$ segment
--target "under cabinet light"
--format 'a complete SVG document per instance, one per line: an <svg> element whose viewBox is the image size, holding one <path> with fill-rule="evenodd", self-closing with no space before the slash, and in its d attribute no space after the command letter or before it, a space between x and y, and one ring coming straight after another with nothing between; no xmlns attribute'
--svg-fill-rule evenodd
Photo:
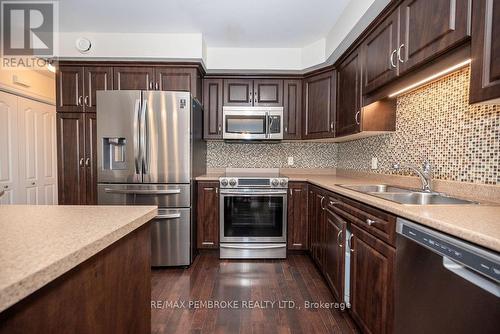
<svg viewBox="0 0 500 334"><path fill-rule="evenodd" d="M403 93L405 93L414 89L422 85L430 82L438 78L450 73L467 65L470 64L471 60L472 59L468 59L464 61L454 65L441 71L423 79L404 88L388 95L389 98L395 97Z"/></svg>

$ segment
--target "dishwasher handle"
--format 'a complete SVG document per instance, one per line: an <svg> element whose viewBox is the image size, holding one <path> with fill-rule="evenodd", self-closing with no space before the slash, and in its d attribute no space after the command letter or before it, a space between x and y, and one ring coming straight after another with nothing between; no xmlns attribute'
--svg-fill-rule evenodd
<svg viewBox="0 0 500 334"><path fill-rule="evenodd" d="M500 298L500 285L497 284L489 280L483 276L452 260L444 256L443 257L443 267L448 270L461 277L469 282L486 291Z"/></svg>

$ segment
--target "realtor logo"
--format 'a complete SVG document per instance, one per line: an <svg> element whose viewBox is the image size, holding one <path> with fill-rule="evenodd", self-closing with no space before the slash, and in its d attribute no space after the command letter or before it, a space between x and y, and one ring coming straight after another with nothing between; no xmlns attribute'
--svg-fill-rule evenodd
<svg viewBox="0 0 500 334"><path fill-rule="evenodd" d="M1 48L1 67L6 68L29 69L37 69L48 66L54 62L53 58L57 53L57 44L56 34L58 30L58 1L14 1L0 0Z"/></svg>

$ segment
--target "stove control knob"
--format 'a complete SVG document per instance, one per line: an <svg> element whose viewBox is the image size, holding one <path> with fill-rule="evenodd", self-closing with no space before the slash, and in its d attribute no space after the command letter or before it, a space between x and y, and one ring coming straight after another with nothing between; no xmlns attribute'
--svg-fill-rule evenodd
<svg viewBox="0 0 500 334"><path fill-rule="evenodd" d="M277 187L279 184L279 180L277 179L272 179L271 184L273 187Z"/></svg>
<svg viewBox="0 0 500 334"><path fill-rule="evenodd" d="M221 179L220 183L222 187L226 187L228 184L228 180L226 179Z"/></svg>
<svg viewBox="0 0 500 334"><path fill-rule="evenodd" d="M236 186L237 183L235 179L230 179L229 181L229 185L232 187Z"/></svg>
<svg viewBox="0 0 500 334"><path fill-rule="evenodd" d="M281 179L280 184L281 187L283 187L287 186L287 180L285 179Z"/></svg>

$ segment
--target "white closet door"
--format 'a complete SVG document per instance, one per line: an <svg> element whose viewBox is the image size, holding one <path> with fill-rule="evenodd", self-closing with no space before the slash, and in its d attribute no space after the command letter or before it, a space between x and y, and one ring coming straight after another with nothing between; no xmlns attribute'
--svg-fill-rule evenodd
<svg viewBox="0 0 500 334"><path fill-rule="evenodd" d="M4 195L0 199L0 204L13 204L17 202L18 194L18 153L17 104L17 97L11 94L0 92L0 190L5 191Z"/></svg>
<svg viewBox="0 0 500 334"><path fill-rule="evenodd" d="M57 185L56 181L57 177L56 160L56 125L55 108L46 104L19 97L18 103L19 145L19 167L20 192L19 203L34 204L57 204Z"/></svg>

